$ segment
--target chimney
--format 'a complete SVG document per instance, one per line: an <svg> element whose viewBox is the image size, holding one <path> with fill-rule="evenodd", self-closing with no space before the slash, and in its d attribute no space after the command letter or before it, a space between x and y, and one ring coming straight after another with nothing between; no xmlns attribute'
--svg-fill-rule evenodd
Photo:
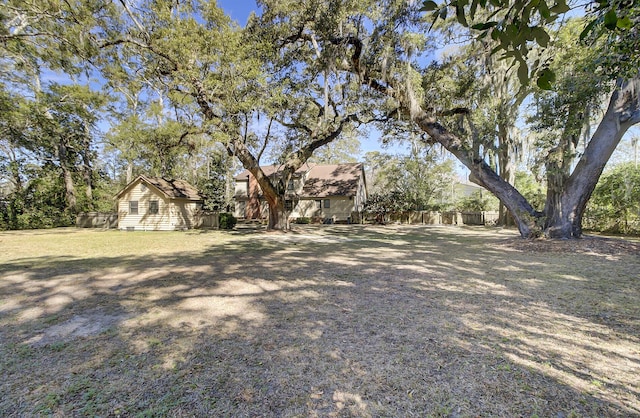
<svg viewBox="0 0 640 418"><path fill-rule="evenodd" d="M257 181L253 175L249 172L248 179L248 200L247 205L245 211L245 219L261 219L260 188Z"/></svg>

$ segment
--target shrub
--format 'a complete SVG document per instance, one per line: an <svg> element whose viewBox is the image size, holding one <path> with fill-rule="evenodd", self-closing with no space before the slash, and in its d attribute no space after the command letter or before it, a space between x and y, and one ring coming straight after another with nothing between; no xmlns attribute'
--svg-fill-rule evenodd
<svg viewBox="0 0 640 418"><path fill-rule="evenodd" d="M461 198L456 204L456 210L463 212L477 212L491 210L497 210L498 202L496 198L492 196L483 196L481 192L475 192L473 195Z"/></svg>
<svg viewBox="0 0 640 418"><path fill-rule="evenodd" d="M310 224L311 220L310 218L306 217L298 217L300 218L296 218L295 223L298 224Z"/></svg>
<svg viewBox="0 0 640 418"><path fill-rule="evenodd" d="M636 234L640 233L640 168L633 163L623 163L615 166L601 177L589 203L585 216L584 227L594 230L613 233Z"/></svg>
<svg viewBox="0 0 640 418"><path fill-rule="evenodd" d="M220 213L219 218L219 225L220 229L233 229L237 223L237 219L233 214L229 213Z"/></svg>

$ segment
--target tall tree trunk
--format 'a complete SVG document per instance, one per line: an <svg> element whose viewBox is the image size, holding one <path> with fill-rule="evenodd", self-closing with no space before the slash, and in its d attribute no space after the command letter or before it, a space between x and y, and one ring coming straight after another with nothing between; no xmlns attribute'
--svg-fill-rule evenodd
<svg viewBox="0 0 640 418"><path fill-rule="evenodd" d="M602 120L598 126L578 163L573 171L560 188L554 191L551 201L548 196L546 212L547 218L545 229L548 236L554 238L579 238L582 234L582 220L586 206L609 159L625 133L632 126L640 122L640 76L628 82L619 81L618 86L612 95L607 109Z"/></svg>
<svg viewBox="0 0 640 418"><path fill-rule="evenodd" d="M75 187L72 176L72 173L68 166L68 151L67 146L64 140L61 140L57 148L57 157L62 174L65 191L66 209L72 212L75 212L77 207L77 200Z"/></svg>
<svg viewBox="0 0 640 418"><path fill-rule="evenodd" d="M9 157L8 171L9 171L14 188L14 192L21 193L23 188L22 180L20 170L20 162L17 157L12 143L8 148L6 153Z"/></svg>
<svg viewBox="0 0 640 418"><path fill-rule="evenodd" d="M563 203L565 192L565 182L563 177L559 175L548 175L547 182L547 195L545 209L545 234L552 238L569 238L573 236L570 223L566 222L566 210L563 209Z"/></svg>
<svg viewBox="0 0 640 418"><path fill-rule="evenodd" d="M242 162L244 167L249 171L254 178L269 206L269 215L268 230L286 230L290 227L284 206L286 185L297 167L286 167L280 172L281 178L277 179L266 176L258 161L251 153L241 141L235 141L232 148L227 144L227 150L231 156L235 155ZM251 184L252 179L248 180Z"/></svg>
<svg viewBox="0 0 640 418"><path fill-rule="evenodd" d="M126 172L126 184L129 184L133 179L133 163L132 161L128 161L127 163Z"/></svg>
<svg viewBox="0 0 640 418"><path fill-rule="evenodd" d="M67 205L67 209L71 211L71 212L75 212L77 208L77 200L75 188L72 177L71 171L66 167L62 169L63 173L63 177L65 188L65 194Z"/></svg>
<svg viewBox="0 0 640 418"><path fill-rule="evenodd" d="M10 157L10 161L8 165L9 170L13 184L13 191L10 195L8 210L8 223L11 229L18 229L18 215L22 213L23 207L23 186L20 171L20 163L15 153L15 149L13 148L13 144L10 144L6 154Z"/></svg>
<svg viewBox="0 0 640 418"><path fill-rule="evenodd" d="M268 230L288 230L290 227L286 210L285 209L284 198L280 196L269 196L268 197L266 193L265 196L269 205L269 215Z"/></svg>
<svg viewBox="0 0 640 418"><path fill-rule="evenodd" d="M514 185L515 179L515 173L513 167L513 146L507 130L503 125L499 125L498 139L499 143L497 153L500 176L510 184ZM510 222L509 212L504 204L500 201L499 208L499 212L498 225L508 226Z"/></svg>
<svg viewBox="0 0 640 418"><path fill-rule="evenodd" d="M82 159L83 157L83 176L85 184L85 193L87 200L88 209L92 210L94 206L93 201L93 171L91 165L90 133L89 128L87 124L85 124L85 136L83 142Z"/></svg>

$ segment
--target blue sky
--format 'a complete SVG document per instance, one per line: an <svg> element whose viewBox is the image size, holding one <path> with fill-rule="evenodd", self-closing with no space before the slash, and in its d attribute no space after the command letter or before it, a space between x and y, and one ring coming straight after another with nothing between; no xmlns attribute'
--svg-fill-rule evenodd
<svg viewBox="0 0 640 418"><path fill-rule="evenodd" d="M218 0L217 2L218 6L224 10L231 18L235 20L241 25L245 24L249 15L251 11L257 10L257 7L255 1L245 0Z"/></svg>

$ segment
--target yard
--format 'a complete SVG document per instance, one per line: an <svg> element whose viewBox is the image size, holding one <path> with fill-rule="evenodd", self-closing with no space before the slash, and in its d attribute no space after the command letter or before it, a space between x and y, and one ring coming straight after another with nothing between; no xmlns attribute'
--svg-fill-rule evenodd
<svg viewBox="0 0 640 418"><path fill-rule="evenodd" d="M514 231L465 227L385 226L307 226L283 235L252 230L197 232L129 232L65 229L0 233L0 416L196 416L273 417L520 416L527 417L640 416L640 245L634 242L600 238L544 243L519 240Z"/></svg>

